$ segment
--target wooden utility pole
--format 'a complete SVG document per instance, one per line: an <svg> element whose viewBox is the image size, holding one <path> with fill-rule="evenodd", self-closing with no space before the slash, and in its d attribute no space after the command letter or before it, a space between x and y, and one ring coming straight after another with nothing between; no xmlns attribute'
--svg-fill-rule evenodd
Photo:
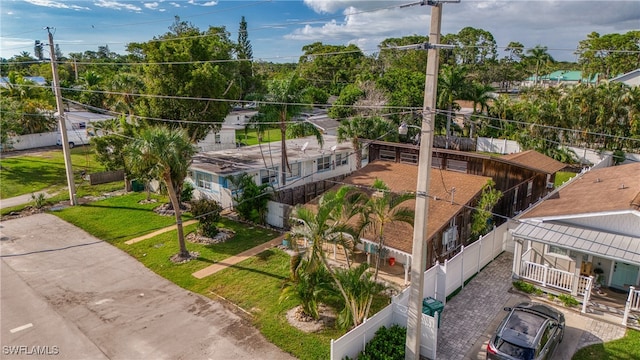
<svg viewBox="0 0 640 360"><path fill-rule="evenodd" d="M66 121L59 82L53 36L51 32L51 28L47 27L49 41L51 65L52 66L53 84L57 107L58 121L64 157L70 202L72 206L77 204L76 197L76 193L72 165L70 155L70 150L66 125Z"/></svg>

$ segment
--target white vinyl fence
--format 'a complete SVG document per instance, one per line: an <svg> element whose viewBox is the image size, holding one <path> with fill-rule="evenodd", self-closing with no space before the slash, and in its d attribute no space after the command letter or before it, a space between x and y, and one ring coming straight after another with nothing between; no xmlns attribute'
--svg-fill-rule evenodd
<svg viewBox="0 0 640 360"><path fill-rule="evenodd" d="M508 222L502 225L469 246L463 247L457 255L441 264L437 264L429 269L424 274L424 289L423 298L430 297L434 298L445 304L447 297L459 288L464 288L464 282L473 276L505 250L512 251L513 247L508 243L512 240L508 233ZM406 327L407 322L406 313L409 295L408 288L392 299L392 304L370 318L340 338L331 342L331 360L342 360L347 356L353 359L362 351L380 327L396 324ZM437 318L422 313L421 356L431 359L436 359L437 339Z"/></svg>
<svg viewBox="0 0 640 360"><path fill-rule="evenodd" d="M58 136L58 132L45 132L47 133L32 134L17 136L10 137L7 145L5 151L14 150L24 150L29 149L56 145L56 143Z"/></svg>

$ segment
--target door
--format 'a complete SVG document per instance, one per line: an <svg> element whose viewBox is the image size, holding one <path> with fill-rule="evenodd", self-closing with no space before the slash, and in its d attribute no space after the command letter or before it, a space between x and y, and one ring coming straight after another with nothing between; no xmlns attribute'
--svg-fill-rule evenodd
<svg viewBox="0 0 640 360"><path fill-rule="evenodd" d="M618 262L614 262L614 269L612 277L610 286L622 290L627 290L624 285L636 285L638 275L639 267L634 265Z"/></svg>

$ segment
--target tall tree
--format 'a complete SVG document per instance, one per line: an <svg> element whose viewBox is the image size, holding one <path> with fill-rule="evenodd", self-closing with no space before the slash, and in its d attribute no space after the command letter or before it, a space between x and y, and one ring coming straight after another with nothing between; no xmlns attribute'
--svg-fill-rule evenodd
<svg viewBox="0 0 640 360"><path fill-rule="evenodd" d="M301 77L308 81L312 85L325 90L332 95L338 95L344 86L354 82L359 72L359 65L365 57L361 50L355 45L351 44L347 46L341 45L327 45L320 42L315 43L303 46L304 54L300 57L298 66Z"/></svg>
<svg viewBox="0 0 640 360"><path fill-rule="evenodd" d="M242 90L241 98L244 99L249 94L255 90L254 80L252 70L252 63L253 57L252 46L248 37L247 23L243 15L239 25L237 51L237 59L242 61L238 63L241 84L240 86Z"/></svg>
<svg viewBox="0 0 640 360"><path fill-rule="evenodd" d="M598 32L593 32L587 35L587 39L580 41L578 47L579 58L578 62L582 67L583 73L587 76L593 76L599 73L606 78L610 78L625 73L629 72L640 67L640 57L637 55L640 50L640 30L634 30L623 34L612 33L601 36Z"/></svg>
<svg viewBox="0 0 640 360"><path fill-rule="evenodd" d="M535 68L534 72L535 76L535 84L537 84L539 80L541 73L547 64L555 62L553 58L547 51L547 46L536 45L535 47L527 50L526 52L528 55L527 60L533 63Z"/></svg>
<svg viewBox="0 0 640 360"><path fill-rule="evenodd" d="M183 21L177 16L169 32L149 42L128 44L128 51L139 53L145 63L143 70L146 92L155 96L142 99L138 104L139 115L170 120L181 120L181 122L172 122L170 126L184 128L193 143L203 139L212 130L218 130L222 121L231 109L230 103L219 99L238 99L241 89L234 79L236 72L236 62L215 60L231 60L233 51L236 46L230 41L228 32L223 28L211 27L203 33L191 24ZM166 62L178 62L173 65Z"/></svg>
<svg viewBox="0 0 640 360"><path fill-rule="evenodd" d="M366 117L359 116L351 119L345 119L341 121L337 130L337 141L342 142L349 141L353 147L354 151L356 169L360 169L362 165L362 157L363 145L360 139L378 139L386 134L393 132L395 125L386 120L378 116Z"/></svg>
<svg viewBox="0 0 640 360"><path fill-rule="evenodd" d="M447 109L446 134L447 140L451 133L450 129L453 112L457 108L456 100L464 99L468 98L468 87L470 83L467 79L467 68L463 66L444 66L442 67L438 81L438 107L441 108L446 107Z"/></svg>
<svg viewBox="0 0 640 360"><path fill-rule="evenodd" d="M151 127L141 131L138 137L131 142L127 150L127 157L129 166L134 174L152 174L166 185L167 190L175 215L180 250L179 259L186 260L191 258L186 246L183 229L180 196L186 175L196 149L191 143L185 131L180 129L172 129L165 127Z"/></svg>

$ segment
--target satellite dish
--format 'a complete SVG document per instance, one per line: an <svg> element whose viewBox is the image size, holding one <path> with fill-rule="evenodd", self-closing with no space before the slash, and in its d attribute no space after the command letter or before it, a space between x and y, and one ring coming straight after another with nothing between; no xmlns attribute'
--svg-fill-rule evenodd
<svg viewBox="0 0 640 360"><path fill-rule="evenodd" d="M335 151L337 147L337 145L333 145L333 147L332 145L330 149L332 152L336 152Z"/></svg>
<svg viewBox="0 0 640 360"><path fill-rule="evenodd" d="M302 147L301 150L302 151L304 152L308 146L309 144L309 142L305 142Z"/></svg>

